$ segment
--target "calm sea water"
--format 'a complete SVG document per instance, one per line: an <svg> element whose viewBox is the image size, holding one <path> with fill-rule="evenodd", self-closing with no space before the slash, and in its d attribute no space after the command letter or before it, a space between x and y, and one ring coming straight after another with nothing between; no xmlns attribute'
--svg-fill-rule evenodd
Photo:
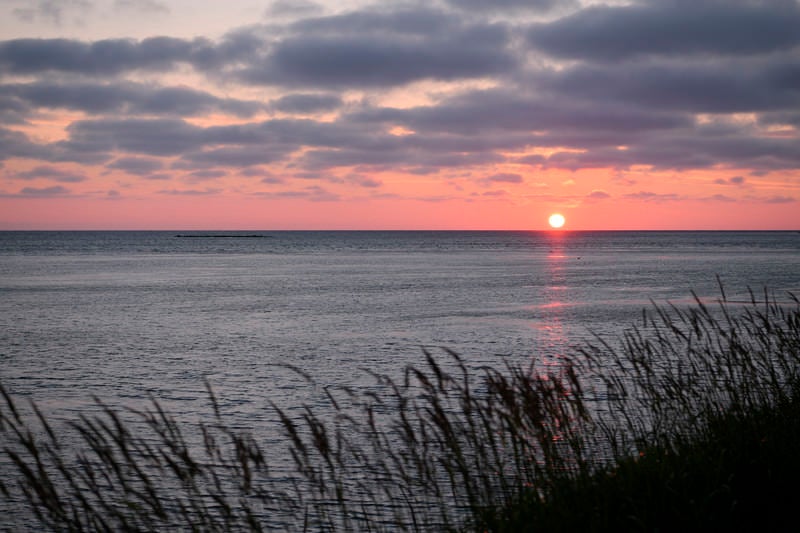
<svg viewBox="0 0 800 533"><path fill-rule="evenodd" d="M177 403L194 400L207 378L231 403L263 405L265 398L282 397L298 385L274 364L289 363L305 369L323 383L348 383L365 377L358 368L390 373L422 359L421 346L451 348L476 364L549 357L584 341L594 333L612 336L635 321L650 301L688 302L691 291L710 299L720 296L715 275L722 279L729 299L746 298L748 288L800 293L800 233L794 232L265 232L237 233L115 232L0 232L0 378L9 389L59 410L91 404L90 395L111 400L152 396ZM226 238L222 235L260 235L247 238Z"/></svg>
<svg viewBox="0 0 800 533"><path fill-rule="evenodd" d="M212 383L224 411L244 427L257 427L272 416L265 407L270 400L290 408L317 401L306 382L281 364L299 366L324 384L366 386L374 381L362 369L397 375L406 365L423 361L422 347L447 347L461 354L471 366L547 360L591 339L594 333L609 338L636 321L650 301L689 304L692 290L711 301L719 296L716 276L720 276L729 299L749 299L748 286L758 291L768 286L780 299L788 290L800 295L800 232L313 232L0 232L0 380L14 395L33 398L49 416L62 420L93 409L92 395L114 405L139 405L152 395L175 413L190 418L208 410L204 379Z"/></svg>

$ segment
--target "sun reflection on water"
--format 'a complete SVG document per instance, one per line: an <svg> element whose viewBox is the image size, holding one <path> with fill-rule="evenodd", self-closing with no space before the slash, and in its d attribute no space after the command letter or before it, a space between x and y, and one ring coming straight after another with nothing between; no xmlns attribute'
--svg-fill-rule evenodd
<svg viewBox="0 0 800 533"><path fill-rule="evenodd" d="M564 315L565 309L568 305L568 296L567 263L569 258L566 252L565 237L562 233L553 236L544 264L543 275L545 276L541 302L537 307L542 311L542 315L535 327L538 331L539 342L536 357L536 366L552 369L563 365L564 355L564 350L567 344L567 337L564 324Z"/></svg>

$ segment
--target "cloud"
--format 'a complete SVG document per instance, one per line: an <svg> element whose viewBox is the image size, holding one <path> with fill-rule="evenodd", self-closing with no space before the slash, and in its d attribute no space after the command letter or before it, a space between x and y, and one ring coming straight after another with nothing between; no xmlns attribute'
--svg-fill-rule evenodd
<svg viewBox="0 0 800 533"><path fill-rule="evenodd" d="M766 53L790 49L800 44L800 9L796 2L783 0L752 2L738 1L726 2L699 0L695 2L656 2L618 6L601 5L589 7L555 21L535 24L530 27L527 37L531 45L553 57L609 62L644 56L667 56L680 57L709 54L725 56Z"/></svg>
<svg viewBox="0 0 800 533"><path fill-rule="evenodd" d="M162 190L158 191L158 194L173 196L209 196L216 195L222 192L222 189L216 188L207 188L203 190L195 189L182 189L184 190L172 189Z"/></svg>
<svg viewBox="0 0 800 533"><path fill-rule="evenodd" d="M531 75L531 83L552 93L597 103L604 106L612 102L633 104L649 109L663 109L704 113L736 113L800 108L800 92L796 90L800 72L794 52L762 58L732 58L706 57L696 61L651 60L645 63L597 64L582 63L556 71L544 70Z"/></svg>
<svg viewBox="0 0 800 533"><path fill-rule="evenodd" d="M86 180L86 176L65 171L55 167L49 166L38 166L30 170L13 174L12 177L16 179L28 180L41 179L46 179L63 183L78 183Z"/></svg>
<svg viewBox="0 0 800 533"><path fill-rule="evenodd" d="M795 112L792 110L784 110L784 112L778 113L761 113L758 118L759 123L767 126L774 125L792 126L796 128L800 129L800 112ZM787 76L788 79L794 79L795 83L800 82L800 68L795 71L794 76Z"/></svg>
<svg viewBox="0 0 800 533"><path fill-rule="evenodd" d="M383 186L383 182L381 180L365 176L359 175L352 175L348 177L348 181L357 185L361 187L368 188L378 188Z"/></svg>
<svg viewBox="0 0 800 533"><path fill-rule="evenodd" d="M29 114L38 108L65 109L94 114L180 116L195 116L218 112L230 114L239 117L249 117L266 108L265 103L217 97L208 93L186 87L162 87L129 82L107 83L58 83L39 81L25 84L7 84L0 86L0 112L8 109Z"/></svg>
<svg viewBox="0 0 800 533"><path fill-rule="evenodd" d="M105 153L116 151L155 156L179 155L203 144L204 130L179 119L100 119L76 121L67 127L69 138L65 141L57 142L55 146L72 152Z"/></svg>
<svg viewBox="0 0 800 533"><path fill-rule="evenodd" d="M700 123L691 114L666 111L620 102L589 102L545 92L527 94L522 90L496 88L487 90L467 91L441 100L435 104L409 108L361 107L345 115L341 121L361 125L379 125L384 128L401 127L416 132L397 141L405 149L436 150L441 153L471 151L503 152L552 147L556 150L550 155L535 154L514 160L524 163L557 168L607 167L626 168L635 165L649 165L655 168L707 168L720 163L792 168L797 164L797 155L793 153L794 140L759 136L750 125L736 121ZM342 154L323 154L326 158Z"/></svg>
<svg viewBox="0 0 800 533"><path fill-rule="evenodd" d="M702 201L717 202L729 203L736 202L736 199L726 195L719 194L715 194L708 197L701 198Z"/></svg>
<svg viewBox="0 0 800 533"><path fill-rule="evenodd" d="M274 43L263 59L233 73L242 81L253 84L297 86L320 88L355 87L388 87L425 79L450 80L484 77L509 72L517 65L517 60L509 51L510 34L507 28L499 24L469 24L438 11L421 9L381 12L365 11L300 21L291 27L292 33Z"/></svg>
<svg viewBox="0 0 800 533"><path fill-rule="evenodd" d="M627 194L623 196L628 199L638 200L648 202L660 203L669 202L682 201L687 199L686 196L680 195L673 193L658 193L647 191L639 191L641 192Z"/></svg>
<svg viewBox="0 0 800 533"><path fill-rule="evenodd" d="M610 198L611 196L609 193L603 190L596 189L587 195L587 198L594 200L602 200Z"/></svg>
<svg viewBox="0 0 800 533"><path fill-rule="evenodd" d="M746 180L743 176L735 176L727 179L719 178L714 180L714 184L727 185L731 185L740 186L745 184Z"/></svg>
<svg viewBox="0 0 800 533"><path fill-rule="evenodd" d="M361 7L327 16L308 2L290 14L292 3L274 2L271 13L290 16L292 21L236 29L218 39L158 37L143 39L19 39L0 41L0 121L0 161L15 158L35 161L20 168L67 161L99 165L139 176L167 178L163 168L192 172L276 165L269 170L300 176L309 172L330 181L332 176L375 176L378 172L398 171L431 176L457 168L488 189L499 183L522 183L522 175L502 171L487 177L487 166L509 163L534 165L540 170L649 167L654 170L724 168L741 175L800 168L797 129L800 124L800 70L796 59L800 36L784 30L799 19L797 2L744 0L671 0L570 6L574 14L562 16L564 5L548 0L486 2L479 0L446 0L439 9L412 3L374 8ZM64 139L46 143L35 129L38 121L64 110L83 115L66 127ZM171 86L159 76L177 71L202 80L195 86ZM159 8L160 2L117 2L118 9ZM528 6L533 10L508 23L500 10L519 11ZM289 114L289 118L261 120L261 113ZM746 186L730 177L719 184ZM665 197L642 196L638 199L667 201Z"/></svg>
<svg viewBox="0 0 800 533"><path fill-rule="evenodd" d="M552 168L612 167L625 169L638 164L660 169L706 168L721 164L761 170L796 168L800 161L794 137L757 136L752 123L718 120L700 124L687 115L657 111L622 104L592 105L547 95L525 95L506 90L468 91L431 105L400 109L363 106L328 123L309 119L279 119L222 126L201 127L177 118L103 118L75 121L67 129L68 139L45 145L34 144L23 134L6 130L0 133L0 156L36 158L51 161L103 162L116 154L179 157L178 168L200 169L221 166L242 167L280 162L298 153L295 163L308 170L322 170L333 167L366 166L375 169L416 169L429 174L444 168L505 162L502 152L537 147L557 148L549 157L536 154L530 163ZM401 126L416 133L403 136L390 135L391 126Z"/></svg>
<svg viewBox="0 0 800 533"><path fill-rule="evenodd" d="M165 3L154 0L114 0L114 9L122 11L137 11L146 13L150 13L162 15L170 12L169 8Z"/></svg>
<svg viewBox="0 0 800 533"><path fill-rule="evenodd" d="M611 103L601 106L561 97L528 93L511 88L496 88L465 92L442 100L435 105L404 109L391 108L361 109L349 115L354 121L395 123L402 125L413 131L436 131L458 133L462 135L501 130L527 132L557 130L583 134L587 131L604 131L603 142L614 138L627 140L626 133L652 130L691 127L693 119L687 115L649 110L620 103ZM484 143L489 140L490 136L484 136Z"/></svg>
<svg viewBox="0 0 800 533"><path fill-rule="evenodd" d="M29 104L6 94L3 90L3 86L0 84L0 123L10 125L25 124L33 110Z"/></svg>
<svg viewBox="0 0 800 533"><path fill-rule="evenodd" d="M274 175L271 171L266 168L262 167L254 167L247 167L241 168L238 172L239 176L252 177L261 177L265 178L274 177Z"/></svg>
<svg viewBox="0 0 800 533"><path fill-rule="evenodd" d="M70 194L70 190L60 185L58 186L53 186L40 188L32 187L26 187L20 190L20 195L31 197L45 197L64 196Z"/></svg>
<svg viewBox="0 0 800 533"><path fill-rule="evenodd" d="M484 177L481 181L487 185L495 183L509 183L518 184L524 181L522 176L518 174L512 173L499 173Z"/></svg>
<svg viewBox="0 0 800 533"><path fill-rule="evenodd" d="M279 111L290 113L313 113L323 111L329 111L337 109L343 103L341 97L331 94L296 93L298 94L288 94L272 102L270 106Z"/></svg>
<svg viewBox="0 0 800 533"><path fill-rule="evenodd" d="M294 149L282 146L234 146L187 153L182 156L181 161L176 168L189 168L213 166L245 167L255 165L266 164L281 160Z"/></svg>
<svg viewBox="0 0 800 533"><path fill-rule="evenodd" d="M49 72L61 72L89 76L110 76L137 70L166 71L182 63L190 65L201 71L217 69L229 63L247 59L261 43L244 34L233 34L221 42L215 43L202 37L190 40L167 37L152 37L137 41L132 39L110 39L88 42L71 39L42 39L28 38L0 41L0 67L7 74L28 75Z"/></svg>
<svg viewBox="0 0 800 533"><path fill-rule="evenodd" d="M270 198L297 199L304 199L316 202L328 202L341 200L340 196L325 189L319 186L310 186L302 189L292 190L287 190L275 192L264 192L257 194L260 196Z"/></svg>
<svg viewBox="0 0 800 533"><path fill-rule="evenodd" d="M0 127L0 160L18 158L52 162L74 162L88 164L95 164L102 163L110 158L107 154L92 152L75 151L58 143L48 144L39 144L32 141L24 133L6 129Z"/></svg>
<svg viewBox="0 0 800 533"><path fill-rule="evenodd" d="M426 175L432 175L438 173L439 169L435 167L427 166L413 166L405 169L404 168L405 172L410 174L423 176Z"/></svg>
<svg viewBox="0 0 800 533"><path fill-rule="evenodd" d="M153 173L155 174L144 175L143 177L148 180L155 180L162 181L171 180L173 176L171 174L165 173Z"/></svg>
<svg viewBox="0 0 800 533"><path fill-rule="evenodd" d="M265 17L271 19L274 17L300 17L318 14L322 11L322 7L317 3L306 0L278 0L271 3L269 7L265 10Z"/></svg>
<svg viewBox="0 0 800 533"><path fill-rule="evenodd" d="M56 26L60 26L64 20L65 12L69 12L74 14L79 15L93 8L93 3L86 0L42 0L30 1L26 2L26 7L16 8L12 9L12 14L20 21L28 23L33 23L41 21L52 24Z"/></svg>
<svg viewBox="0 0 800 533"><path fill-rule="evenodd" d="M408 36L429 37L438 33L463 29L463 23L460 19L440 10L420 7L390 8L384 9L364 9L328 16L306 18L291 25L290 29L295 36L310 33L333 35L344 35L357 33L363 35L388 35L394 37Z"/></svg>
<svg viewBox="0 0 800 533"><path fill-rule="evenodd" d="M247 166L278 161L304 146L331 148L355 146L365 150L377 147L375 137L370 131L347 124L326 123L309 120L272 120L237 125L200 127L180 119L160 118L99 119L74 121L67 128L68 139L48 144L35 144L22 133L0 129L0 159L14 157L32 158L50 161L79 161L89 163L101 163L112 159L112 154L125 154L147 156L180 156L178 168L205 168L220 165ZM386 141L396 140L393 136L385 135Z"/></svg>
<svg viewBox="0 0 800 533"><path fill-rule="evenodd" d="M792 203L797 201L797 198L781 195L777 195L765 198L762 201L766 203L773 204L779 204Z"/></svg>
<svg viewBox="0 0 800 533"><path fill-rule="evenodd" d="M445 0L448 5L471 12L502 12L509 11L513 12L520 11L547 12L557 8L565 9L576 5L576 0Z"/></svg>
<svg viewBox="0 0 800 533"><path fill-rule="evenodd" d="M793 138L774 138L755 135L747 131L715 132L696 127L672 132L660 132L627 141L630 145L627 150L619 150L615 147L599 147L577 152L559 152L547 158L547 166L570 169L611 167L623 169L638 165L647 165L658 170L680 170L710 168L721 164L739 168L766 169L795 169L800 163L800 154L797 150L797 140Z"/></svg>
<svg viewBox="0 0 800 533"><path fill-rule="evenodd" d="M126 39L109 39L87 42L71 39L17 39L0 42L0 68L8 74L28 75L49 72L69 73L86 76L112 76L138 71L164 72L185 63L212 77L233 75L250 83L269 85L306 85L314 88L388 86L424 79L452 80L481 77L511 71L518 63L510 48L510 31L505 25L473 22L432 9L417 8L382 11L359 11L333 16L303 19L287 27L288 32L282 35L266 34L267 30L254 27L233 31L217 42L202 38L186 39L159 36L140 40ZM118 2L117 7L160 9L163 5L156 2Z"/></svg>
<svg viewBox="0 0 800 533"><path fill-rule="evenodd" d="M525 156L514 159L516 163L529 165L533 166L537 166L541 165L546 162L547 158L543 155L539 154L533 154Z"/></svg>
<svg viewBox="0 0 800 533"><path fill-rule="evenodd" d="M309 150L298 159L298 163L304 168L311 170L321 170L334 167L364 166L376 169L404 168L409 165L413 168L424 167L449 168L488 164L498 164L504 161L504 157L489 151L483 152L442 152L431 146L425 147L413 147L391 138L386 138L372 150L367 146L354 149L339 149Z"/></svg>
<svg viewBox="0 0 800 533"><path fill-rule="evenodd" d="M0 127L0 160L7 159L13 157L24 157L35 156L38 150L35 144L31 142L24 133L9 129Z"/></svg>
<svg viewBox="0 0 800 533"><path fill-rule="evenodd" d="M156 171L163 169L164 166L162 162L156 159L136 157L122 157L105 166L110 169L122 170L130 174L141 176L145 176L151 174Z"/></svg>
<svg viewBox="0 0 800 533"><path fill-rule="evenodd" d="M307 171L303 172L297 172L293 173L291 177L293 178L307 180L322 180L326 178L326 173L322 172Z"/></svg>
<svg viewBox="0 0 800 533"><path fill-rule="evenodd" d="M188 174L192 178L196 178L196 180L218 179L227 175L227 172L223 170L197 170Z"/></svg>

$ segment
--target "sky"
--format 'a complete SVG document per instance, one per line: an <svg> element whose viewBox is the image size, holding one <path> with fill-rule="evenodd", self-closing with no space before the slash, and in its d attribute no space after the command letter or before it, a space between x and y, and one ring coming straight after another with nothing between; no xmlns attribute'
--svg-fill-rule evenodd
<svg viewBox="0 0 800 533"><path fill-rule="evenodd" d="M571 230L744 229L800 229L800 1L796 0L496 0L358 1L274 0L0 0L0 229L429 229L544 230L551 213L563 213Z"/></svg>

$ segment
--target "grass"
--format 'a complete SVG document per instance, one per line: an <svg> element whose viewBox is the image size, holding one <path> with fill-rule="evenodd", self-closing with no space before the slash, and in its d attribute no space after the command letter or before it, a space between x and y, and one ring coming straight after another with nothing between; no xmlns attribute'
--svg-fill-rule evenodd
<svg viewBox="0 0 800 533"><path fill-rule="evenodd" d="M662 445L645 449L637 456L623 459L592 473L559 480L545 499L523 495L512 505L496 510L491 520L483 523L484 528L499 531L677 531L681 530L776 531L796 531L797 482L800 471L797 444L800 433L800 403L796 397L789 403L752 412L746 417L727 415L712 421L704 433L668 448Z"/></svg>
<svg viewBox="0 0 800 533"><path fill-rule="evenodd" d="M8 473L0 478L0 492L19 520L29 516L53 531L236 531L261 529L363 531L673 530L682 527L780 529L796 501L800 459L795 451L800 427L800 303L792 294L781 304L767 291L745 303L726 301L725 294L711 307L697 299L691 307L654 306L620 339L599 339L544 371L536 366L471 369L455 352L425 353L425 364L407 368L400 380L376 374L376 387L365 390L324 388L331 408L323 412L307 408L299 415L271 406L279 419L294 472L290 477L267 463L276 452L265 450L250 434L227 426L210 389L208 421L193 425L175 419L153 400L149 409L119 411L99 403L100 414L71 421L68 430L54 429L35 407L22 409L4 389L0 423Z"/></svg>

